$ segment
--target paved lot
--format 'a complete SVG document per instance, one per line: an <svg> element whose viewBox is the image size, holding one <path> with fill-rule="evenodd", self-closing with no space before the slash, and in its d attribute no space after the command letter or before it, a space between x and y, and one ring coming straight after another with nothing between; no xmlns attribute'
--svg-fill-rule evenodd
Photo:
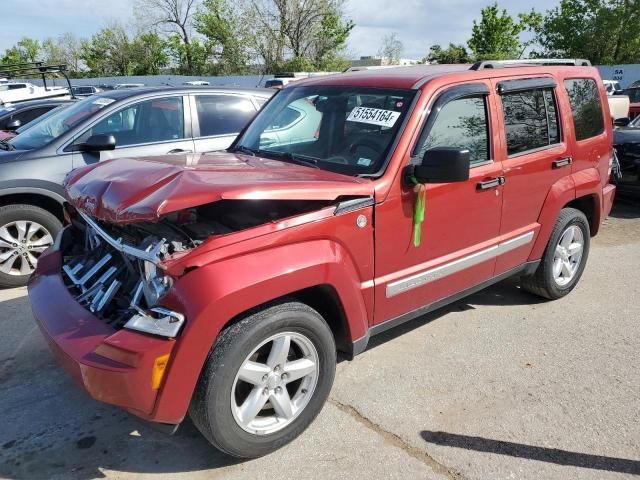
<svg viewBox="0 0 640 480"><path fill-rule="evenodd" d="M0 478L118 478L300 479L305 478L510 479L613 479L640 476L640 208L618 206L593 245L587 270L578 288L567 298L549 304L520 291L510 280L386 334L353 362L341 362L330 400L312 427L292 445L263 459L239 464L212 450L189 422L173 437L166 437L126 414L87 399L56 366L31 317L24 289L0 291Z"/></svg>

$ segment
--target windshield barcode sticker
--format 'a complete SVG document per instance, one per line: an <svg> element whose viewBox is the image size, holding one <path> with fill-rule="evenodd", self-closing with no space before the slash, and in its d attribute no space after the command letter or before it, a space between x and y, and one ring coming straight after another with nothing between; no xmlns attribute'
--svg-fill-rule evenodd
<svg viewBox="0 0 640 480"><path fill-rule="evenodd" d="M400 115L400 112L393 111L374 108L360 107L356 107L351 112L347 119L347 121L364 123L386 127L393 127Z"/></svg>

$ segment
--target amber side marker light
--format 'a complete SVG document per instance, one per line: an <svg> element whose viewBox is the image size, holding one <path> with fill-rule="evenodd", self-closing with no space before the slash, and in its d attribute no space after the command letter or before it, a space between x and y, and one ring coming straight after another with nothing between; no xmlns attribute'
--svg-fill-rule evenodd
<svg viewBox="0 0 640 480"><path fill-rule="evenodd" d="M156 358L154 362L152 373L152 389L157 390L159 389L163 379L170 356L170 354L166 354Z"/></svg>

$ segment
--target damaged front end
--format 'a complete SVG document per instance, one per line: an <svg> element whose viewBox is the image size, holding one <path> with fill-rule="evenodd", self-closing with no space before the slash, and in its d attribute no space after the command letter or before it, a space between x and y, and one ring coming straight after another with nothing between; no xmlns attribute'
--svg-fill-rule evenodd
<svg viewBox="0 0 640 480"><path fill-rule="evenodd" d="M171 338L177 336L185 320L184 315L161 306L160 301L173 284L174 278L166 273L166 262L185 256L211 238L274 222L285 218L320 209L332 203L325 201L237 201L221 201L162 216L157 222L122 224L112 224L97 219L80 210L69 207L69 216L72 222L71 234L74 238L63 251L63 263L64 281L78 303L115 329L126 328Z"/></svg>
<svg viewBox="0 0 640 480"><path fill-rule="evenodd" d="M163 274L161 267L163 259L179 249L184 249L189 247L178 240L169 240L161 235L168 233L162 229L133 229L102 226L83 212L77 212L81 221L74 221L74 241L70 249L64 252L63 267L65 282L75 296L75 300L112 327L118 329L123 327L167 337L175 337L184 323L184 315L159 306L158 301L172 285L173 279Z"/></svg>

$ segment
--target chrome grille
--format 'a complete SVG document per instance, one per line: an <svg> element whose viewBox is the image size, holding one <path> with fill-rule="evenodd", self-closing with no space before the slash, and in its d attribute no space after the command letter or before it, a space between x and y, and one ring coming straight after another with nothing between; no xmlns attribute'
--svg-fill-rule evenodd
<svg viewBox="0 0 640 480"><path fill-rule="evenodd" d="M84 245L74 245L64 257L63 269L65 282L77 301L95 315L116 328L122 327L134 314L142 312L153 306L158 297L152 295L150 286L158 285L156 278L146 283L143 276L144 268L143 263L154 256L157 260L160 249L157 244L151 243L147 249L140 249L124 244L121 239L115 240L104 230L87 223L84 230ZM135 257L137 251L142 252L145 260Z"/></svg>

